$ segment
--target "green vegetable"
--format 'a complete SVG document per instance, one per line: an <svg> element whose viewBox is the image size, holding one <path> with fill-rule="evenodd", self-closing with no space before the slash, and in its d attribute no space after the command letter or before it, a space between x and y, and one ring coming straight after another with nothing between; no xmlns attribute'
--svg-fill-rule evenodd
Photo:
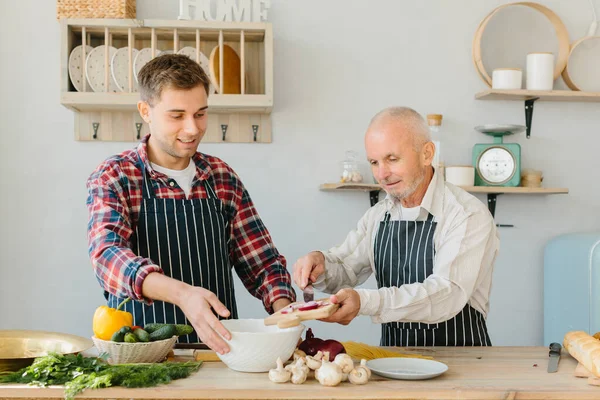
<svg viewBox="0 0 600 400"><path fill-rule="evenodd" d="M131 327L127 326L123 326L123 327L114 333L111 338L111 341L116 342L124 342L124 339L126 334L131 332Z"/></svg>
<svg viewBox="0 0 600 400"><path fill-rule="evenodd" d="M180 324L176 324L178 325L175 325L176 330L175 334L178 336L187 335L191 334L193 331L193 327L189 325Z"/></svg>
<svg viewBox="0 0 600 400"><path fill-rule="evenodd" d="M125 333L124 340L127 343L137 343L138 341L138 340L135 334L131 332L130 332L126 334Z"/></svg>
<svg viewBox="0 0 600 400"><path fill-rule="evenodd" d="M189 325L183 324L168 324L152 323L145 326L144 330L149 333L153 333L155 331L168 325L173 325L175 328L175 335L179 336L184 335L190 335L193 331L193 327Z"/></svg>
<svg viewBox="0 0 600 400"><path fill-rule="evenodd" d="M102 355L102 358L86 357L80 355L63 355L51 352L48 356L37 358L32 365L16 372L0 373L0 383L15 383L35 385L44 387L51 385L65 385L65 399L70 400L87 389L105 388L112 386L121 386L130 388L151 387L169 383L173 380L185 378L198 370L203 362L140 364L128 364L110 365L105 362L106 355Z"/></svg>
<svg viewBox="0 0 600 400"><path fill-rule="evenodd" d="M150 341L154 341L168 339L175 335L175 333L176 329L174 325L166 325L156 330L149 335Z"/></svg>
<svg viewBox="0 0 600 400"><path fill-rule="evenodd" d="M136 337L137 337L138 341L143 342L149 342L150 339L149 334L149 333L144 330L140 328L139 329L135 329L133 332Z"/></svg>

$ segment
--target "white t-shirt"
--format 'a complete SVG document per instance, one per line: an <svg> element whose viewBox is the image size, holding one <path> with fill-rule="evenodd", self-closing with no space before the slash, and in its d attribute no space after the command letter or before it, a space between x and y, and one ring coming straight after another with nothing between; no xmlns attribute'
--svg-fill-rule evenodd
<svg viewBox="0 0 600 400"><path fill-rule="evenodd" d="M152 168L156 171L162 173L166 175L170 178L175 180L179 186L184 192L187 198L189 197L193 180L196 173L196 167L194 162L190 158L190 162L186 168L182 170L174 170L163 167L158 165L154 163L151 163Z"/></svg>

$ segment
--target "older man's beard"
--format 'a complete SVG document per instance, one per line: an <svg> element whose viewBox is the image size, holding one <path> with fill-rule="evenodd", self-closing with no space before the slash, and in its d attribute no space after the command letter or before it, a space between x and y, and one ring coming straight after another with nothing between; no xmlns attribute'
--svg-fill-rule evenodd
<svg viewBox="0 0 600 400"><path fill-rule="evenodd" d="M413 194L417 188L423 181L425 177L425 173L424 170L420 170L418 175L415 178L409 187L400 192L391 192L390 194L399 201L403 200Z"/></svg>

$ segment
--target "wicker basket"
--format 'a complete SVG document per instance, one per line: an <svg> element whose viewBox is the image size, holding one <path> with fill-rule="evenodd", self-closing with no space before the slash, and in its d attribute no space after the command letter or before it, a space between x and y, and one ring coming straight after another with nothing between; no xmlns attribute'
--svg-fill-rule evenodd
<svg viewBox="0 0 600 400"><path fill-rule="evenodd" d="M66 18L111 18L136 19L136 0L57 0L57 19Z"/></svg>
<svg viewBox="0 0 600 400"><path fill-rule="evenodd" d="M168 339L151 342L125 343L102 340L93 336L92 339L99 353L109 353L108 362L112 364L137 363L151 363L163 361L168 355L177 340L177 336Z"/></svg>

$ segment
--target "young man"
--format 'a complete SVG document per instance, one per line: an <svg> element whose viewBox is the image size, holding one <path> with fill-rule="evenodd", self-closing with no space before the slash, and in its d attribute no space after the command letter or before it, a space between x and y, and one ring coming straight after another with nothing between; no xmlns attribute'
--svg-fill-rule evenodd
<svg viewBox="0 0 600 400"><path fill-rule="evenodd" d="M206 131L207 123L209 78L197 63L182 55L164 55L154 59L144 66L139 73L140 97L138 108L141 117L149 124L150 132L137 147L107 159L93 173L87 181L89 218L88 231L89 253L97 277L110 307L114 307L127 297L133 298L124 307L134 315L134 324L142 326L150 322L190 324L196 329L191 335L179 338L180 342L196 342L200 340L219 353L229 352L227 344L218 334L229 340L230 334L215 316L237 318L232 269L237 273L250 293L261 300L267 312L272 313L296 300L284 257L278 253L247 192L238 176L226 163L215 157L197 152L197 148Z"/></svg>
<svg viewBox="0 0 600 400"><path fill-rule="evenodd" d="M494 262L499 248L499 241L493 218L483 203L465 191L448 183L431 165L435 150L430 138L428 126L420 115L410 108L397 107L384 110L373 118L365 136L366 153L375 177L387 193L386 199L369 209L342 245L325 252L312 252L298 260L294 266L294 281L303 289L311 281L316 289L335 294L331 300L342 305L327 321L347 324L359 314L371 316L373 321L382 324L381 344L385 346L449 346L491 345L486 323ZM377 278L378 290L348 289L363 283L373 272Z"/></svg>

